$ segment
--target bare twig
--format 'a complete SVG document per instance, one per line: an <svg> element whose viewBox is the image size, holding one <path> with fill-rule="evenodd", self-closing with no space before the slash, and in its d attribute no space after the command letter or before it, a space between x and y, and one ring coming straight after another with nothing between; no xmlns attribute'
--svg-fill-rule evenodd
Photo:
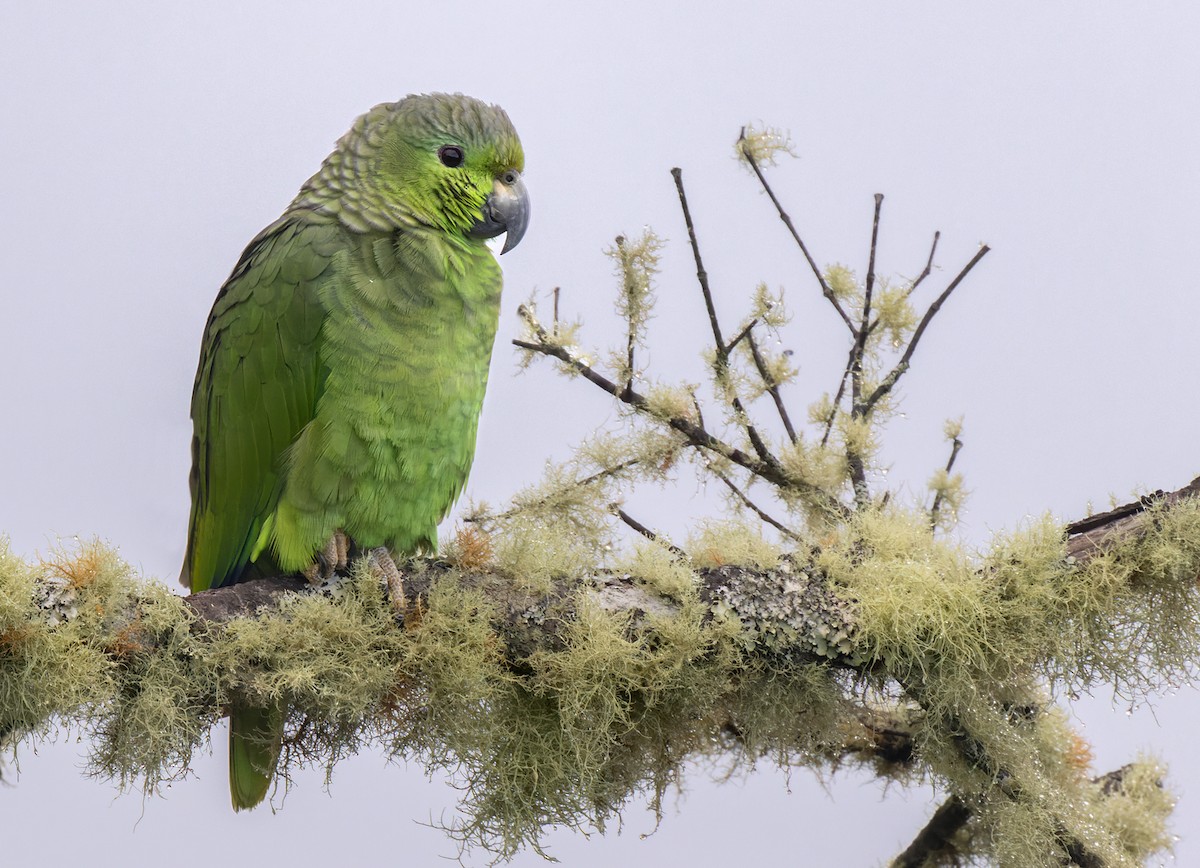
<svg viewBox="0 0 1200 868"><path fill-rule="evenodd" d="M713 335L715 350L715 375L719 381L727 377L729 349L723 339L707 274L702 259L682 180L682 170L677 167L671 170L678 194L697 270L697 277L705 303ZM749 415L738 396L733 395L731 402L736 418L745 430L755 451L764 462L778 465L778 461L774 456L750 419Z"/></svg>
<svg viewBox="0 0 1200 868"><path fill-rule="evenodd" d="M747 332L748 342L755 365L776 407L782 423L790 440L795 445L798 441L797 435L779 391L779 385L770 374L753 335Z"/></svg>
<svg viewBox="0 0 1200 868"><path fill-rule="evenodd" d="M755 317L731 340L725 348L725 355L728 357L740 342L750 336L752 330L758 323L758 318Z"/></svg>
<svg viewBox="0 0 1200 868"><path fill-rule="evenodd" d="M703 428L705 426L702 408L699 400L693 388L693 390L689 393L696 413L696 418L699 426Z"/></svg>
<svg viewBox="0 0 1200 868"><path fill-rule="evenodd" d="M889 393L903 374L908 370L912 356L927 326L951 294L975 266L991 249L986 245L982 245L973 257L930 306L916 328L901 359L864 402L864 412L870 411L883 397Z"/></svg>
<svg viewBox="0 0 1200 868"><path fill-rule="evenodd" d="M733 407L748 435L754 450L763 461L769 464L778 465L778 459L770 452L769 448L751 421L739 398L734 397L733 402Z"/></svg>
<svg viewBox="0 0 1200 868"><path fill-rule="evenodd" d="M940 237L940 231L935 231L927 262L923 270L912 282L905 292L904 297L908 299L931 272L935 254Z"/></svg>
<svg viewBox="0 0 1200 868"><path fill-rule="evenodd" d="M836 297L796 229L790 217L779 201L761 169L748 149L743 145L741 149L744 157L753 170L764 190L768 195L775 207L780 218L787 228L800 249L817 279L823 294L833 306L853 335L856 331L854 324ZM745 141L745 130L743 127L738 143Z"/></svg>
<svg viewBox="0 0 1200 868"><path fill-rule="evenodd" d="M677 167L672 169L671 173L675 183L697 269L697 277L705 302L716 347L719 355L723 353L725 345L723 341L712 295L709 285L707 272L704 268L699 249L694 226L688 205L682 181L682 170Z"/></svg>
<svg viewBox="0 0 1200 868"><path fill-rule="evenodd" d="M686 558L687 554L680 548L672 544L661 541L657 534L625 512L622 508L616 506L615 511L620 520L635 531L653 542L663 545L676 555Z"/></svg>
<svg viewBox="0 0 1200 868"><path fill-rule="evenodd" d="M718 472L716 475L745 506L750 509L764 522L774 527L786 536L796 541L803 541L800 536L767 513L753 502L743 491L725 475Z"/></svg>
<svg viewBox="0 0 1200 868"><path fill-rule="evenodd" d="M552 319L554 333L558 334L559 328L559 309L560 287L556 286L553 290L553 321Z"/></svg>
<svg viewBox="0 0 1200 868"><path fill-rule="evenodd" d="M870 245L868 268L865 282L862 321L859 327L859 344L865 346L865 338L863 334L870 321L870 309L875 277L875 268L881 207L884 198L883 194L877 193L874 198L873 224Z"/></svg>
<svg viewBox="0 0 1200 868"><path fill-rule="evenodd" d="M836 416L844 396L846 384L850 376L851 368L854 362L856 344L853 344L849 353L847 361L840 379L838 388L833 399L829 415L826 420L822 438L820 442L822 446L827 445Z"/></svg>

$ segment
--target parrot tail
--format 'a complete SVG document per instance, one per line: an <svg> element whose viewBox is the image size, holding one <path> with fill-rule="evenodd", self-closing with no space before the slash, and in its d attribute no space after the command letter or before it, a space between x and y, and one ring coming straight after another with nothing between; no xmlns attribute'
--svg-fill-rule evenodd
<svg viewBox="0 0 1200 868"><path fill-rule="evenodd" d="M233 808L237 810L249 809L258 805L265 797L270 786L281 750L283 730L283 707L276 703L268 707L243 707L230 710L230 740L229 761L230 789Z"/></svg>

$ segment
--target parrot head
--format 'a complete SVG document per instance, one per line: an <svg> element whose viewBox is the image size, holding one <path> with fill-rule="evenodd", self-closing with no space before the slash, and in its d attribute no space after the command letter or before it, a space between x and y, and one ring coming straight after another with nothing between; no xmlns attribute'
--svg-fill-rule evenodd
<svg viewBox="0 0 1200 868"><path fill-rule="evenodd" d="M338 191L340 212L354 211L371 225L383 222L416 223L467 239L488 239L507 232L502 254L516 246L526 231L530 214L529 199L521 174L524 168L524 153L516 132L503 109L463 95L434 93L409 96L397 102L379 105L361 117L328 160L321 174L324 187Z"/></svg>

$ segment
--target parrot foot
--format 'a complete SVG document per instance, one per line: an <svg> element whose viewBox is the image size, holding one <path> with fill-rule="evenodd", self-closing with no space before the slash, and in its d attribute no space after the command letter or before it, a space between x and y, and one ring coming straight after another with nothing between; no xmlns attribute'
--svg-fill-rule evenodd
<svg viewBox="0 0 1200 868"><path fill-rule="evenodd" d="M328 581L340 572L344 572L348 569L351 543L349 537L339 528L330 538L322 549L317 552L312 563L302 573L311 585L316 585Z"/></svg>
<svg viewBox="0 0 1200 868"><path fill-rule="evenodd" d="M368 557L368 565L372 570L387 586L388 594L399 620L403 624L408 605L404 591L402 576L391 555L386 547L381 546L370 550Z"/></svg>

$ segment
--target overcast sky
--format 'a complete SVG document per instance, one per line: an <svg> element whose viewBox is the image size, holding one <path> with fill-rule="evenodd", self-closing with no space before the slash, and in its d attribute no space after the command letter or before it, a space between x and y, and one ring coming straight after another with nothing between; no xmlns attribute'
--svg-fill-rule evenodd
<svg viewBox="0 0 1200 868"><path fill-rule="evenodd" d="M187 521L188 407L201 331L214 295L248 240L275 218L360 112L414 91L462 91L506 107L524 141L534 220L520 248L503 258L507 290L469 495L500 502L591 430L616 418L602 396L539 368L518 377L512 347L518 302L562 285L564 312L585 316L587 343L616 344L610 264L601 253L615 235L649 224L669 238L650 371L684 371L705 341L705 325L669 169L682 166L719 307L733 323L758 280L786 288L796 319L784 337L802 371L790 394L797 410L835 383L845 337L765 198L731 156L740 125L757 120L790 129L798 156L771 175L817 259L864 269L873 193L886 193L878 270L912 277L922 266L933 230L942 229L937 290L984 241L994 248L923 339L886 447L891 479L915 492L944 454L941 421L964 413L966 446L959 463L972 493L960 532L974 544L1047 510L1066 520L1138 490L1181 487L1200 469L1194 250L1200 189L1200 11L1192 4L1058 3L602 3L393 3L6 3L0 11L0 154L4 171L0 336L0 528L26 556L70 535L100 535L154 580L176 583ZM21 749L19 779L0 790L6 863L140 864L170 852L173 865L209 865L235 850L246 863L301 865L389 860L422 866L456 851L440 832L416 823L452 816L455 792L445 782L366 754L340 766L327 793L318 773L301 774L281 811L229 812L223 730L211 756L197 756L195 777L149 800L82 776L83 747L74 737ZM745 780L716 784L698 767L652 838L653 817L635 802L618 835L550 834L548 847L568 865L877 864L905 846L933 808L929 789L902 790L850 772L824 782L763 767ZM1077 722L1095 745L1099 773L1150 749L1171 762L1180 864L1200 864L1200 758L1192 736L1200 701L1191 687L1132 712L1105 695L1076 705ZM678 533L711 505L693 482L629 501L643 521Z"/></svg>

